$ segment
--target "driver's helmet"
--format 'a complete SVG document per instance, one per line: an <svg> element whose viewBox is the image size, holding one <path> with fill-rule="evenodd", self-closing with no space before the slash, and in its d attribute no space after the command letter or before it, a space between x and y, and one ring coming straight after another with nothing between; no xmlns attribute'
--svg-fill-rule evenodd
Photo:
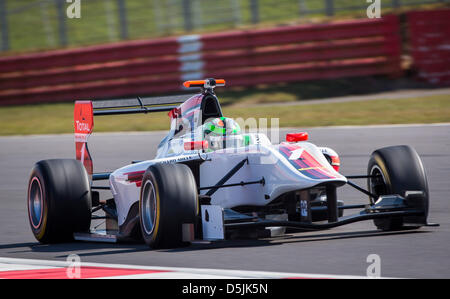
<svg viewBox="0 0 450 299"><path fill-rule="evenodd" d="M243 138L239 124L234 121L233 119L224 117L220 117L212 120L208 122L203 125L204 138L208 143L210 149L215 150L227 148L231 148L243 146Z"/></svg>

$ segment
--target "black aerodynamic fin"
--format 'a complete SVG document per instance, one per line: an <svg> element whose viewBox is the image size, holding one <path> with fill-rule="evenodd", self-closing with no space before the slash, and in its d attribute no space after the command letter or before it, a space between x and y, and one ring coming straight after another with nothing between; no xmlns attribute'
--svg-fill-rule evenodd
<svg viewBox="0 0 450 299"><path fill-rule="evenodd" d="M123 114L144 113L157 112L170 111L194 95L190 94L188 95L179 95L159 97L142 98L138 97L134 99L101 100L92 101L94 115L108 115Z"/></svg>

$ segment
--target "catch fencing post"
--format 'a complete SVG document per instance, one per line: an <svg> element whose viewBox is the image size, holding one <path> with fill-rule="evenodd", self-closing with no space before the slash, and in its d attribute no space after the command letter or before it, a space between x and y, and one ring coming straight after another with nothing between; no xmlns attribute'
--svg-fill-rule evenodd
<svg viewBox="0 0 450 299"><path fill-rule="evenodd" d="M182 3L183 14L184 22L184 28L186 32L192 31L193 27L192 13L191 6L191 1L189 0L183 0Z"/></svg>
<svg viewBox="0 0 450 299"><path fill-rule="evenodd" d="M334 14L334 0L325 0L325 12L327 16L333 16Z"/></svg>
<svg viewBox="0 0 450 299"><path fill-rule="evenodd" d="M120 38L123 39L128 39L128 33L127 14L125 2L124 0L117 0L118 2L119 23L120 25Z"/></svg>
<svg viewBox="0 0 450 299"><path fill-rule="evenodd" d="M65 0L55 0L58 19L58 33L60 46L67 46L68 41L67 40L67 32L66 19L67 17L65 4Z"/></svg>
<svg viewBox="0 0 450 299"><path fill-rule="evenodd" d="M5 51L9 50L9 35L8 28L7 13L6 0L0 0L0 18L1 38L1 51Z"/></svg>
<svg viewBox="0 0 450 299"><path fill-rule="evenodd" d="M259 23L260 19L259 12L259 0L250 0L251 17L251 21L254 25L255 24Z"/></svg>
<svg viewBox="0 0 450 299"><path fill-rule="evenodd" d="M305 2L305 0L299 0L298 4L299 16L302 17L306 15L307 15L307 6Z"/></svg>
<svg viewBox="0 0 450 299"><path fill-rule="evenodd" d="M400 0L392 0L392 7L395 8L399 8L401 4L400 5Z"/></svg>

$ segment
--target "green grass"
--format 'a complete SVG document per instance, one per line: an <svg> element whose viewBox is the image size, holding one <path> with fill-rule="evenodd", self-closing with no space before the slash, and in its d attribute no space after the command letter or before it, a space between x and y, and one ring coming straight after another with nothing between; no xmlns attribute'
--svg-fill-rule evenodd
<svg viewBox="0 0 450 299"><path fill-rule="evenodd" d="M346 125L397 124L450 122L450 97L446 95L418 98L399 99L391 100L377 100L328 104L330 103L292 106L267 106L237 107L233 105L223 107L225 116L236 118L280 118L280 127L302 127ZM73 104L41 104L43 105L6 107L0 107L0 135L13 135L73 133ZM169 121L167 113L156 113L148 115L131 115L96 117L94 132L164 130L169 128Z"/></svg>
<svg viewBox="0 0 450 299"><path fill-rule="evenodd" d="M230 117L240 117L245 119L250 117L257 118L280 118L280 127L307 127L322 126L355 125L392 124L423 123L450 122L450 97L446 95L419 98L413 98L389 100L381 100L319 104L292 106L275 106L253 107L251 109L231 108L225 109L226 115Z"/></svg>
<svg viewBox="0 0 450 299"><path fill-rule="evenodd" d="M9 13L7 18L9 31L11 53L56 48L60 47L58 14L54 0L6 0L6 6ZM182 6L182 0L126 0L128 32L128 39L152 38L173 35L186 34ZM90 0L81 2L81 19L64 19L66 23L68 47L74 47L84 45L114 42L120 40L120 25L117 0ZM192 18L193 28L189 34L232 29L238 27L254 26L252 19L250 0L192 0ZM259 26L268 26L328 19L325 13L325 0L259 0ZM368 5L365 1L357 2L350 0L335 0L334 5L336 12L334 18L349 17L366 17L366 9ZM413 8L439 7L446 4L417 5L413 0L402 0L402 9L394 10L398 12ZM390 3L383 4L383 15L391 12Z"/></svg>

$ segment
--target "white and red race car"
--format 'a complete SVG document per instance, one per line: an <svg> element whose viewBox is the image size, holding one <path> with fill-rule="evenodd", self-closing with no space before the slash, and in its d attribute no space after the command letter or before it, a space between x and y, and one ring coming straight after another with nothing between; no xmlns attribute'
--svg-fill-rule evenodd
<svg viewBox="0 0 450 299"><path fill-rule="evenodd" d="M92 101L79 101L75 103L74 116L76 159L59 159L38 161L32 170L29 182L27 202L31 229L37 240L44 243L60 242L73 239L77 240L115 242L131 240L144 240L151 248L168 248L186 245L195 240L223 240L250 231L262 236L273 236L284 232L286 227L299 231L322 230L372 218L378 229L393 230L409 226L418 227L427 225L429 198L427 179L421 160L415 150L408 146L391 146L374 151L369 161L367 174L347 177L339 173L340 159L334 150L309 143L307 133L287 134L286 141L275 145L262 133L243 133L234 121L223 116L214 88L225 85L225 80L207 79L183 83L187 87L200 87L202 93L195 95L126 100ZM107 115L156 112L169 111L171 126L169 133L159 144L156 159L134 162L110 173L93 173L93 166L87 145L88 138L93 131L93 115ZM336 197L336 188L349 184L369 197L368 203L363 205L345 205ZM92 219L106 219L106 229L98 230L91 229ZM361 178L368 180L368 190L363 189L349 180ZM105 189L110 190L112 198L101 199L99 193ZM360 209L359 213L343 217L345 209ZM109 186L97 186L95 182L109 179ZM93 215L102 209L105 216Z"/></svg>

